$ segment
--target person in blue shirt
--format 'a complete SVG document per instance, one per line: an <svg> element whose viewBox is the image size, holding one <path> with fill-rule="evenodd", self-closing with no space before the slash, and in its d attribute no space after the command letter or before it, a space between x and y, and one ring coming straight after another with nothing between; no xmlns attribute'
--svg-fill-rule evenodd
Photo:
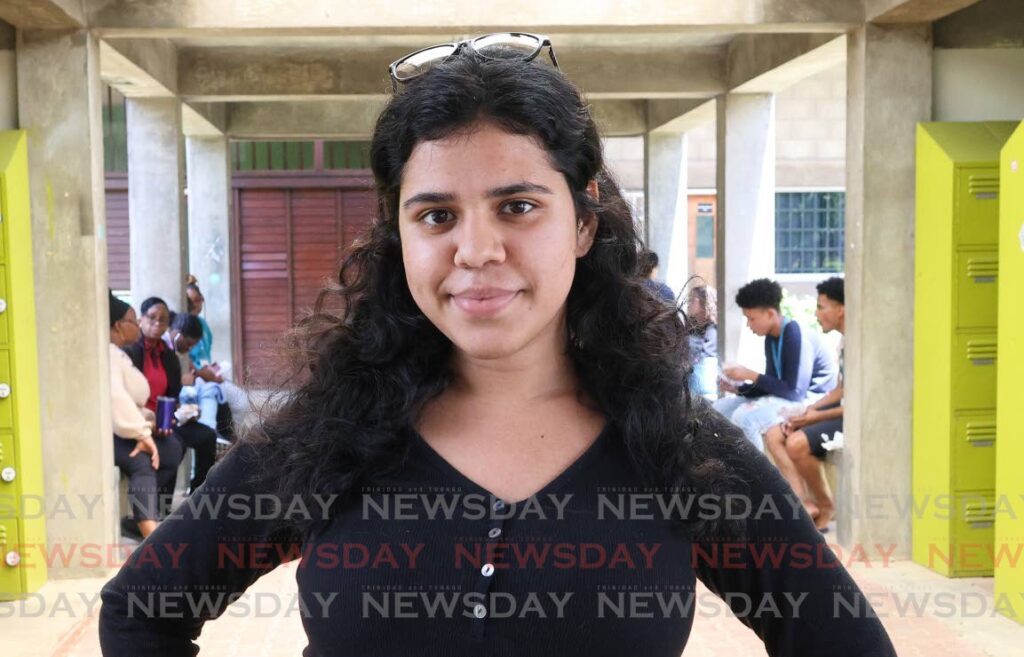
<svg viewBox="0 0 1024 657"><path fill-rule="evenodd" d="M205 303L205 299L198 285L198 281L193 275L189 275L186 286L187 312L197 318L202 327L202 337L195 345L189 353L191 359L196 368L201 369L213 365L212 352L212 332L207 322L201 315ZM205 380L215 380L216 372L211 371L211 378Z"/></svg>
<svg viewBox="0 0 1024 657"><path fill-rule="evenodd" d="M660 298L673 305L676 303L676 299L675 294L669 286L663 282L655 280L658 272L659 260L657 254L650 250L644 249L640 254L638 260L638 267L640 275L645 281L645 285Z"/></svg>
<svg viewBox="0 0 1024 657"><path fill-rule="evenodd" d="M823 344L818 334L803 327L797 322L785 317L781 311L782 289L777 282L767 279L757 279L743 286L736 295L736 303L740 306L752 332L765 338L765 373L759 373L741 365L729 365L723 368L722 390L736 395L724 397L715 402L715 408L743 430L748 440L763 451L765 431L785 420L782 414L789 409L801 409L805 403L816 401L836 386L837 368L835 358Z"/></svg>
<svg viewBox="0 0 1024 657"><path fill-rule="evenodd" d="M187 312L197 319L202 328L202 336L188 354L195 368L195 374L201 385L216 387L218 400L230 406L230 416L238 422L250 409L250 401L247 392L230 380L230 364L223 364L215 362L212 357L212 332L208 323L201 315L205 305L205 299L198 285L198 281L195 276L189 274L186 285ZM221 422L222 426L228 427L231 423Z"/></svg>

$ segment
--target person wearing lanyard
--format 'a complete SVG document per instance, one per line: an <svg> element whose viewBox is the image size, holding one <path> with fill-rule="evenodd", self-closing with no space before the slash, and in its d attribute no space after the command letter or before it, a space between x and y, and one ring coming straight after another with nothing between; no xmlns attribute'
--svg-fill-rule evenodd
<svg viewBox="0 0 1024 657"><path fill-rule="evenodd" d="M766 372L760 373L741 365L730 364L723 367L722 391L736 394L715 401L714 407L743 430L747 439L759 449L764 451L764 434L772 427L782 422L787 411L801 409L805 403L814 402L835 387L837 374L835 359L815 333L781 314L782 288L777 282L767 279L757 279L739 289L735 302L740 306L752 332L765 338Z"/></svg>

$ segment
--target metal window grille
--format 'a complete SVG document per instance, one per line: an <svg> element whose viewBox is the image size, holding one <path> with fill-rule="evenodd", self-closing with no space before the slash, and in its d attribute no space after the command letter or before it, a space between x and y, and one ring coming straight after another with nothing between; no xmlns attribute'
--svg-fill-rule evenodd
<svg viewBox="0 0 1024 657"><path fill-rule="evenodd" d="M844 268L844 232L845 192L780 192L776 194L776 273L824 273L841 272Z"/></svg>

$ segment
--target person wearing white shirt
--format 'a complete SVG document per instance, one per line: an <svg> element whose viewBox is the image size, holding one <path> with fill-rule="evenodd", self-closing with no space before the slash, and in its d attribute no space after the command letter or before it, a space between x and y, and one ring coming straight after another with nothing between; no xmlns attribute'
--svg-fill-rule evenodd
<svg viewBox="0 0 1024 657"><path fill-rule="evenodd" d="M159 496L172 494L178 465L183 457L181 442L154 435L155 415L144 406L150 394L149 384L141 371L134 367L130 358L120 347L135 342L139 336L139 323L133 308L110 293L110 361L111 415L114 437L115 464L129 477L128 494L133 516L122 520L122 527L126 533L147 536L155 530L158 524L160 511Z"/></svg>

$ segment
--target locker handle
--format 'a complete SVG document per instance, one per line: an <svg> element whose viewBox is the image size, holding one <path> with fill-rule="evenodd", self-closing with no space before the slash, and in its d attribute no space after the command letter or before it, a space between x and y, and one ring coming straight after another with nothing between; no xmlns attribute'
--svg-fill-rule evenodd
<svg viewBox="0 0 1024 657"><path fill-rule="evenodd" d="M970 527L975 529L990 528L994 526L994 521L990 520L985 521L981 521L969 522Z"/></svg>
<svg viewBox="0 0 1024 657"><path fill-rule="evenodd" d="M972 276L974 283L994 283L996 280L996 276L988 275L983 275L981 276Z"/></svg>
<svg viewBox="0 0 1024 657"><path fill-rule="evenodd" d="M998 192L975 192L973 195L976 200L992 200L998 198Z"/></svg>

